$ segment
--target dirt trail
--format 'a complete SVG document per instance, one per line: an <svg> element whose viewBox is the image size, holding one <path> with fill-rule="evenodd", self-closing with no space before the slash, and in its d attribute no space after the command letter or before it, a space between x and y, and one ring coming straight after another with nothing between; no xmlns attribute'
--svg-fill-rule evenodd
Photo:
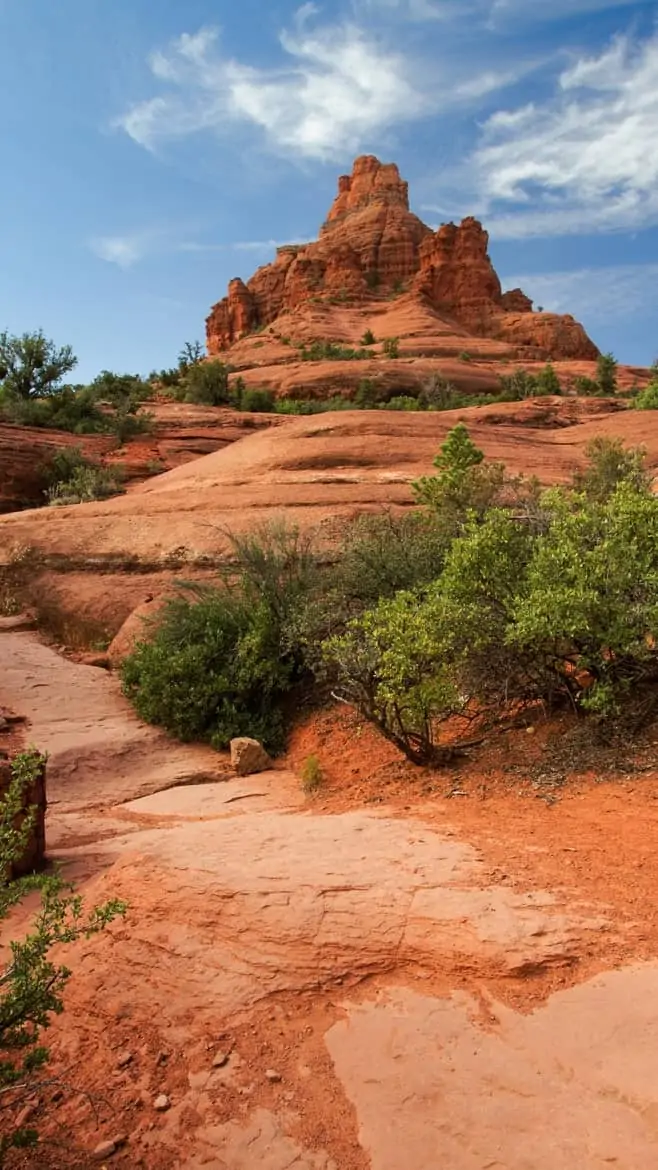
<svg viewBox="0 0 658 1170"><path fill-rule="evenodd" d="M48 1168L93 1165L88 1153L64 1154L61 1125L78 1136L83 1152L118 1134L127 1138L110 1165L158 1170L367 1170L603 1170L650 1170L658 1165L658 1082L654 1074L658 1026L658 962L636 963L578 982L579 958L625 929L606 904L568 897L562 889L495 881L477 847L447 823L430 826L422 808L328 811L303 799L296 777L282 769L240 781L230 775L224 758L206 750L178 745L136 721L110 674L63 660L28 633L0 633L0 702L29 717L28 739L50 753L49 847L92 898L119 895L131 904L127 920L73 951L67 1013L52 1028L54 1066L70 1087L55 1104L44 1095L42 1127L51 1141L31 1165ZM532 985L534 1009L527 1015L512 1006ZM564 990L549 995L550 977L561 971ZM171 1106L159 1114L152 1103L165 1092ZM92 1094L96 1116L80 1091Z"/></svg>

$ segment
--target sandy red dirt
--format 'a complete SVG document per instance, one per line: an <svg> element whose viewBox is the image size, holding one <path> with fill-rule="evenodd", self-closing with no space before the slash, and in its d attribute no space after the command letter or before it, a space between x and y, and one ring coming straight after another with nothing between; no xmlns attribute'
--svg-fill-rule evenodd
<svg viewBox="0 0 658 1170"><path fill-rule="evenodd" d="M52 1029L54 1085L40 1094L35 1116L47 1140L37 1158L17 1164L48 1169L93 1165L89 1152L106 1138L127 1138L107 1165L164 1170L210 1166L241 1170L294 1165L309 1170L434 1170L438 1163L460 1170L499 1165L507 1170L592 1170L608 1163L633 1170L658 1162L653 1126L658 930L654 896L658 850L658 766L651 736L630 759L579 757L576 739L571 770L562 747L575 729L538 722L494 735L458 767L439 772L413 769L343 707L303 717L276 772L234 780L223 756L177 745L135 721L108 673L65 661L27 633L0 633L4 668L0 701L29 716L25 736L50 752L49 847L90 899L119 895L130 903L129 914L103 937L73 948L66 1012ZM326 780L316 797L304 798L297 775L311 752L319 758ZM165 1092L171 1107L159 1115L152 1103ZM74 1134L75 1148L65 1154L62 1135Z"/></svg>

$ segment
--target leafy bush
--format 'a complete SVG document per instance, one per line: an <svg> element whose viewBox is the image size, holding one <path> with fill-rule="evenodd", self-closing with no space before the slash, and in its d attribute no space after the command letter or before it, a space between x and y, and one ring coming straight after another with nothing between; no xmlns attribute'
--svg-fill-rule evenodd
<svg viewBox="0 0 658 1170"><path fill-rule="evenodd" d="M322 786L324 782L324 775L319 761L317 755L311 754L305 760L301 770L302 788L305 793L310 795L318 791Z"/></svg>
<svg viewBox="0 0 658 1170"><path fill-rule="evenodd" d="M585 450L587 463L584 469L575 473L573 483L576 490L584 493L590 500L605 501L610 497L621 482L630 482L638 492L648 490L650 483L650 478L645 467L645 455L643 450L625 448L621 440L597 437L588 444Z"/></svg>
<svg viewBox="0 0 658 1170"><path fill-rule="evenodd" d="M394 337L395 338L388 338L383 341L383 352L384 356L390 359L397 359L399 356L399 339Z"/></svg>
<svg viewBox="0 0 658 1170"><path fill-rule="evenodd" d="M27 1098L40 1090L40 1074L48 1062L49 1053L42 1041L42 1034L50 1026L51 1018L64 1010L63 991L71 975L69 969L52 959L52 949L95 935L126 910L125 904L113 899L84 914L81 900L56 872L4 882L0 885L0 922L30 894L38 892L41 904L29 934L21 940L11 942L0 980L0 1089L5 1123L0 1140L0 1165L10 1149L23 1149L37 1145L37 1131L10 1119L19 1117ZM0 874L11 873L14 865L24 854L34 822L35 809L25 813L30 791L45 764L45 758L32 749L17 756L12 763L10 788L0 801Z"/></svg>
<svg viewBox="0 0 658 1170"><path fill-rule="evenodd" d="M67 478L54 483L47 491L47 498L50 506L61 506L106 499L121 493L123 489L117 469L91 464L84 461L72 471Z"/></svg>
<svg viewBox="0 0 658 1170"><path fill-rule="evenodd" d="M222 362L218 360L213 360L195 363L185 370L185 374L182 384L182 396L187 403L202 405L218 406L228 404L231 398L229 388L229 368Z"/></svg>
<svg viewBox="0 0 658 1170"><path fill-rule="evenodd" d="M459 360L466 363L470 363L473 359L471 354L467 351L462 351L459 355Z"/></svg>
<svg viewBox="0 0 658 1170"><path fill-rule="evenodd" d="M609 353L599 355L597 362L597 381L600 392L603 395L611 397L616 395L618 389L617 374L617 362L613 355Z"/></svg>
<svg viewBox="0 0 658 1170"><path fill-rule="evenodd" d="M348 700L416 763L438 762L446 756L440 729L447 719L463 725L498 718L503 710L540 702L547 706L564 701L580 713L610 719L632 708L635 717L646 718L658 704L658 502L647 488L638 453L623 452L615 445L593 452L594 466L583 490L518 491L506 504L503 487L480 512L468 503L479 496L486 466L464 431L451 433L439 458L438 485L427 497L446 523L456 502L462 510L462 520L437 578L423 589L406 590L376 604L325 643L324 653Z"/></svg>
<svg viewBox="0 0 658 1170"><path fill-rule="evenodd" d="M380 404L380 408L388 410L414 412L423 411L423 406L419 399L405 395L391 397L388 401Z"/></svg>
<svg viewBox="0 0 658 1170"><path fill-rule="evenodd" d="M281 746L283 730L281 703L292 682L291 664L281 657L277 628L264 603L255 607L237 592L217 588L193 597L181 596L168 602L152 640L140 644L122 666L123 689L142 719L162 726L183 741L206 740L218 748L225 748L233 737L243 735L255 736L273 751Z"/></svg>
<svg viewBox="0 0 658 1170"><path fill-rule="evenodd" d="M20 399L43 398L59 392L63 377L77 365L77 359L69 345L58 348L54 342L46 338L42 330L18 336L10 335L6 330L0 333L0 399L16 398Z"/></svg>
<svg viewBox="0 0 658 1170"><path fill-rule="evenodd" d="M241 410L249 412L273 412L275 409L275 396L272 390L264 389L244 389L240 397L239 406Z"/></svg>
<svg viewBox="0 0 658 1170"><path fill-rule="evenodd" d="M370 347L376 344L376 339L371 329L367 329L364 334L361 340L361 345L366 347Z"/></svg>
<svg viewBox="0 0 658 1170"><path fill-rule="evenodd" d="M179 370L185 371L190 367L200 363L203 359L205 355L205 347L202 342L197 340L193 342L185 342L178 356L178 362Z"/></svg>
<svg viewBox="0 0 658 1170"><path fill-rule="evenodd" d="M218 748L226 747L233 736L253 735L274 752L282 745L284 726L282 709L288 691L299 676L300 664L292 650L284 644L283 628L292 608L310 585L316 562L306 541L295 530L276 525L254 534L233 538L239 567L237 582L224 581L221 587L191 589L170 601L164 609L152 639L140 644L122 666L123 690L144 720L161 725L184 741L205 739Z"/></svg>
<svg viewBox="0 0 658 1170"><path fill-rule="evenodd" d="M314 340L309 346L303 345L300 349L300 360L307 361L367 360L374 357L374 351L364 348L357 349L329 341Z"/></svg>
<svg viewBox="0 0 658 1170"><path fill-rule="evenodd" d="M651 381L644 389L637 394L630 404L634 409L643 410L654 410L658 409L658 379Z"/></svg>

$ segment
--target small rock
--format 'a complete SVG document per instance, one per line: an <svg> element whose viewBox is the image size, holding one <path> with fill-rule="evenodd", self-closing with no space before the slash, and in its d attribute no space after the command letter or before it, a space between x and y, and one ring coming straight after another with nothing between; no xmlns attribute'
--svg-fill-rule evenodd
<svg viewBox="0 0 658 1170"><path fill-rule="evenodd" d="M155 1100L153 1104L154 1109L158 1112L166 1112L170 1107L171 1102L166 1094L160 1094Z"/></svg>
<svg viewBox="0 0 658 1170"><path fill-rule="evenodd" d="M526 729L526 733L529 735L534 735L536 731L535 727L533 726L528 726Z"/></svg>
<svg viewBox="0 0 658 1170"><path fill-rule="evenodd" d="M277 1083L281 1082L282 1078L280 1074L276 1071L272 1069L267 1069L265 1073L266 1079L271 1083Z"/></svg>
<svg viewBox="0 0 658 1170"><path fill-rule="evenodd" d="M230 741L231 764L238 776L245 776L268 770L272 767L272 762L266 751L257 740L246 737L239 737Z"/></svg>
<svg viewBox="0 0 658 1170"><path fill-rule="evenodd" d="M160 1066L166 1063L169 1058L170 1054L167 1050L163 1050L158 1053L156 1063Z"/></svg>
<svg viewBox="0 0 658 1170"><path fill-rule="evenodd" d="M35 1108L33 1104L27 1104L20 1112L16 1118L16 1129L22 1129L27 1125L34 1115L35 1111Z"/></svg>
<svg viewBox="0 0 658 1170"><path fill-rule="evenodd" d="M229 1059L229 1053L223 1052L218 1052L215 1056L212 1063L213 1068L221 1068L225 1067L228 1063Z"/></svg>
<svg viewBox="0 0 658 1170"><path fill-rule="evenodd" d="M95 1160L102 1161L113 1156L116 1152L117 1148L114 1142L108 1140L100 1143L93 1152L93 1156Z"/></svg>
<svg viewBox="0 0 658 1170"><path fill-rule="evenodd" d="M117 1061L117 1068L122 1069L128 1067L132 1063L133 1059L133 1054L129 1052L125 1052L120 1054Z"/></svg>

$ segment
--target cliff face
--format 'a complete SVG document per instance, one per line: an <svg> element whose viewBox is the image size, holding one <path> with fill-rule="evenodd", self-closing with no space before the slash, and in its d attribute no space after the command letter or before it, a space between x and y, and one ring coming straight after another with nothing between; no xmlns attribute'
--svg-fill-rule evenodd
<svg viewBox="0 0 658 1170"><path fill-rule="evenodd" d="M279 315L309 303L327 301L359 306L408 289L421 301L475 336L490 337L544 352L547 357L594 360L599 352L574 318L532 313L532 301L519 289L504 293L488 254L488 235L476 218L465 218L460 225L445 224L435 233L409 210L408 186L394 164L383 164L371 155L356 159L351 175L339 178L338 192L316 243L279 248L274 262L260 268L246 284L241 280L231 281L227 297L214 306L207 320L207 340L209 356L221 354L256 328L273 323Z"/></svg>

